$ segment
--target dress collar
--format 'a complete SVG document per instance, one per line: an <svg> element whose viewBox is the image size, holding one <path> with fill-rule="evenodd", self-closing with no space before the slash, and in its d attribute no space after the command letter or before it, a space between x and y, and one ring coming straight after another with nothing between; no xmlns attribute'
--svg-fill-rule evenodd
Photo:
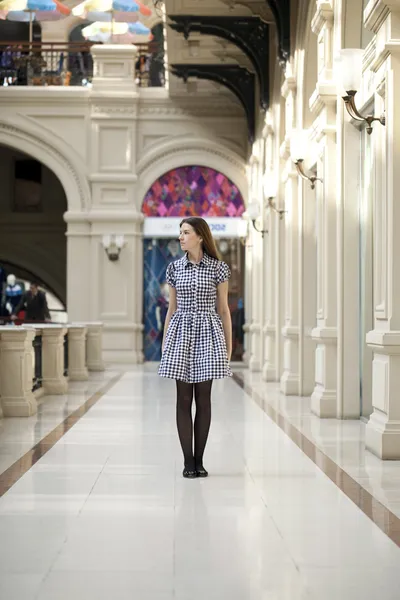
<svg viewBox="0 0 400 600"><path fill-rule="evenodd" d="M210 264L211 260L211 258L205 253L204 253L202 258L198 264L206 266ZM191 263L188 257L188 253L185 253L185 254L182 260L183 260L183 264L185 268L186 267L189 265L193 265L193 263Z"/></svg>

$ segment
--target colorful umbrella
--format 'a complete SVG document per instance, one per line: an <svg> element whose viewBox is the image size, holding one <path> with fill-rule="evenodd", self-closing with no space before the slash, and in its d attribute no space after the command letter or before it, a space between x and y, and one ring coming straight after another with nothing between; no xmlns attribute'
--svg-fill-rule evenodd
<svg viewBox="0 0 400 600"><path fill-rule="evenodd" d="M96 22L82 29L82 35L87 39L96 42L109 43L110 41L125 44L135 43L137 36L143 36L141 35L151 36L151 30L139 22L135 23L114 23Z"/></svg>
<svg viewBox="0 0 400 600"><path fill-rule="evenodd" d="M58 0L0 0L0 19L6 19L12 21L29 22L30 26L29 37L29 41L32 42L32 25L33 21L48 21L57 20L66 17L71 13L71 9L64 5Z"/></svg>
<svg viewBox="0 0 400 600"><path fill-rule="evenodd" d="M134 0L87 0L76 6L72 11L73 15L92 21L115 22L134 22L138 20L142 4Z"/></svg>

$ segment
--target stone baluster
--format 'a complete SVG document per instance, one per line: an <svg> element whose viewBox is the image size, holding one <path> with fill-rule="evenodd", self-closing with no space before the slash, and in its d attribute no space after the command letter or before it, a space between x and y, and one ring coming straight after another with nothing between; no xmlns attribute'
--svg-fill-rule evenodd
<svg viewBox="0 0 400 600"><path fill-rule="evenodd" d="M88 379L88 369L86 363L86 347L87 327L80 324L72 324L68 326L68 378L72 381L84 381Z"/></svg>
<svg viewBox="0 0 400 600"><path fill-rule="evenodd" d="M102 351L103 345L102 341L103 323L99 322L86 323L87 329L86 354L86 365L89 371L104 371L105 368L103 360Z"/></svg>
<svg viewBox="0 0 400 600"><path fill-rule="evenodd" d="M67 332L66 327L55 325L41 325L40 329L42 332L42 371L43 379L42 384L45 395L58 394L65 394L68 389L68 381L64 374L64 337Z"/></svg>
<svg viewBox="0 0 400 600"><path fill-rule="evenodd" d="M0 395L3 413L5 417L28 417L34 415L37 411L37 404L32 390L34 354L32 343L36 332L33 328L15 327L0 327Z"/></svg>

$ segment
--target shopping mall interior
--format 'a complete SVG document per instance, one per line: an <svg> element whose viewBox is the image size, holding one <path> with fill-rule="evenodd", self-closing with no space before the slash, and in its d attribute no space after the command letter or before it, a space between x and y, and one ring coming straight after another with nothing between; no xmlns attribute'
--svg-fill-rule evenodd
<svg viewBox="0 0 400 600"><path fill-rule="evenodd" d="M64 0L0 0L0 600L133 600L398 600L400 585L400 239L396 237L400 183L396 150L400 137L400 0ZM179 384L158 374L168 309L175 296L167 271L168 264L186 257L179 241L182 218L201 217L208 223L220 257L229 267L227 302L232 323L231 376L212 382L210 431L203 461L209 476L185 477L179 430ZM201 396L193 382L193 416L201 413Z"/></svg>

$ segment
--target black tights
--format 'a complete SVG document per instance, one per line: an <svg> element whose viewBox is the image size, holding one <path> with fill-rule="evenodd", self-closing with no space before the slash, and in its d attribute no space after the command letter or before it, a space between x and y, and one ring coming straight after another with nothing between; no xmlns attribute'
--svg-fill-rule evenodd
<svg viewBox="0 0 400 600"><path fill-rule="evenodd" d="M184 382L177 380L177 423L178 433L184 457L185 467L191 470L202 465L203 456L209 432L211 419L211 394L212 380L193 384ZM193 429L192 409L193 391L196 405L196 413ZM193 430L194 428L194 453L193 450Z"/></svg>

